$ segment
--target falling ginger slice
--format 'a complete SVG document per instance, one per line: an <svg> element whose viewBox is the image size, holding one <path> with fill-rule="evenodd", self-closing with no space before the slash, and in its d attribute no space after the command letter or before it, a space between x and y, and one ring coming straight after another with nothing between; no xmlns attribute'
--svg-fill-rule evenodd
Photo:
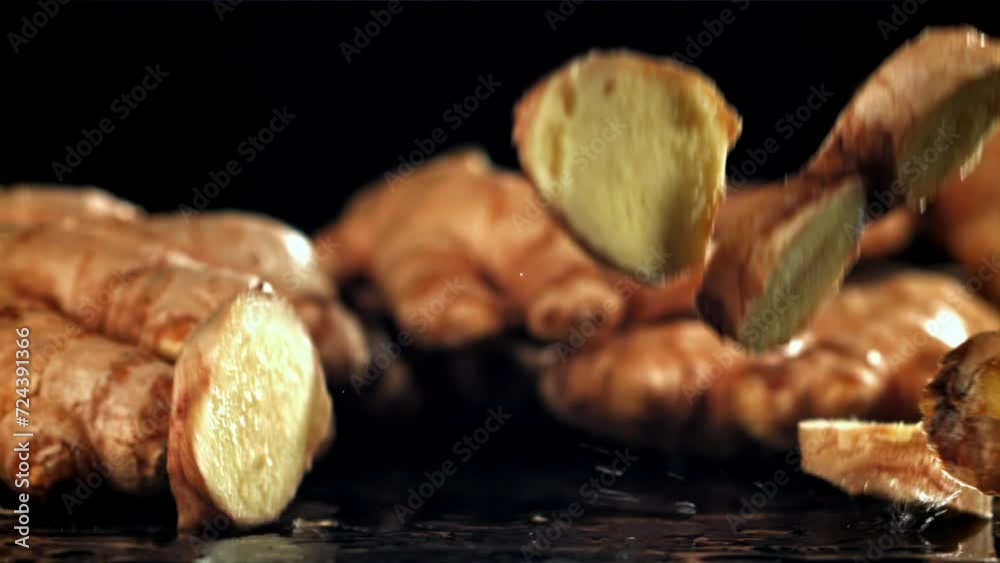
<svg viewBox="0 0 1000 563"><path fill-rule="evenodd" d="M860 236L864 224L904 204L922 207L948 179L976 163L981 145L1000 120L1000 44L971 28L932 29L891 56L859 90L810 164L790 179L757 189L760 203L717 231L716 247L708 265L698 303L700 314L720 332L757 351L786 342L803 327L819 305L839 289L845 275L860 255Z"/></svg>
<svg viewBox="0 0 1000 563"><path fill-rule="evenodd" d="M944 508L985 518L992 518L992 497L957 480L948 473L929 447L927 436L918 424L860 422L851 420L806 420L799 424L799 440L803 471L828 481L853 495L870 495L894 502L926 506L935 510Z"/></svg>
<svg viewBox="0 0 1000 563"><path fill-rule="evenodd" d="M980 334L970 339L943 358L941 370L926 389L921 405L924 416L924 428L930 437L931 444L949 472L962 481L992 494L1000 494L1000 333L990 332Z"/></svg>
<svg viewBox="0 0 1000 563"><path fill-rule="evenodd" d="M544 199L587 248L617 267L655 282L704 263L716 213L725 193L725 157L741 131L741 120L708 77L675 61L625 51L597 52L571 61L535 85L519 103L515 111L514 137L522 165ZM656 251L666 256L661 262L649 260Z"/></svg>

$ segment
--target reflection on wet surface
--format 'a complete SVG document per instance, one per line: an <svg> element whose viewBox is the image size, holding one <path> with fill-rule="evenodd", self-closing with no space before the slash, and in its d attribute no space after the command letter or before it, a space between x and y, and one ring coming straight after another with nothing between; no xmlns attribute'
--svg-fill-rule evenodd
<svg viewBox="0 0 1000 563"><path fill-rule="evenodd" d="M208 527L189 537L174 537L170 529L170 514L124 502L86 517L87 525L32 528L31 555L73 561L103 560L302 561L583 561L677 560L694 561L755 560L844 560L865 561L911 559L970 561L995 561L994 542L999 530L992 522L933 514L865 499L850 499L833 488L802 473L784 457L735 464L682 461L630 448L633 466L614 472L607 471L616 451L577 447L576 452L564 452L562 466L549 458L539 465L506 466L485 455L479 463L474 459L442 482L433 475L437 463L421 460L404 470L320 468L280 524L249 536L227 537ZM6 545L6 557L26 555Z"/></svg>

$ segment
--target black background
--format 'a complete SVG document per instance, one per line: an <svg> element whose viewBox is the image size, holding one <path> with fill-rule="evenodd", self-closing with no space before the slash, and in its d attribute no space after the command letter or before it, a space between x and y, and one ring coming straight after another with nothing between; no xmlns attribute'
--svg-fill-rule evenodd
<svg viewBox="0 0 1000 563"><path fill-rule="evenodd" d="M252 3L246 0L220 18L213 2L93 3L71 0L14 55L8 32L22 33L22 20L40 10L36 2L4 3L0 26L6 39L0 49L2 64L3 127L0 181L57 181L52 162L66 160L66 145L81 142L83 129L93 129L107 116L117 127L62 182L99 185L159 212L193 204L194 192L238 155L237 146L269 122L272 107L284 107L297 116L208 206L266 211L311 232L334 217L349 194L395 166L416 148L414 142L442 127L448 139L433 152L466 143L480 143L503 166L517 165L510 139L511 109L522 92L542 74L587 49L625 47L666 55L680 53L728 8L733 17L693 61L713 78L744 119L744 133L730 160L736 166L747 160L746 152L776 136L782 149L756 172L761 179L792 172L814 151L853 90L894 48L929 25L971 23L993 35L1000 35L992 1L964 5L936 0L885 3L779 3L769 2L733 3L564 3L575 9L552 29L547 12L559 13L559 3L402 3L402 9L347 63L340 44L354 42L355 26L364 27L388 3ZM140 84L147 65L157 65L170 75L121 122L110 108L116 98ZM813 86L833 91L833 96L788 140L774 130L777 121L806 101ZM501 84L456 130L443 113L475 91L480 75ZM894 12L898 29L879 28L879 19L891 24Z"/></svg>

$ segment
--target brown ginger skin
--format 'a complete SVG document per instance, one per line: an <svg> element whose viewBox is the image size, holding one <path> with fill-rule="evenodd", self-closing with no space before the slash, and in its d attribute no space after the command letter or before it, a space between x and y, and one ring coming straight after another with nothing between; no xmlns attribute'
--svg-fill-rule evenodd
<svg viewBox="0 0 1000 563"><path fill-rule="evenodd" d="M170 360L177 358L188 334L220 305L240 292L259 290L268 286L259 278L205 265L156 244L110 239L82 229L57 225L38 225L17 230L0 244L0 272L18 292L54 303L58 309L86 328L127 342L133 342Z"/></svg>
<svg viewBox="0 0 1000 563"><path fill-rule="evenodd" d="M339 303L335 290L328 277L319 267L316 250L302 233L275 219L249 212L225 211L182 214L145 215L137 207L96 188L67 188L52 186L24 184L0 191L0 224L32 225L57 222L67 226L72 225L105 238L117 239L119 244L138 241L149 250L160 244L164 250L177 250L201 262L261 277L294 302L300 316L309 327L329 376L334 380L343 379L362 368L368 361L361 328L356 318Z"/></svg>
<svg viewBox="0 0 1000 563"><path fill-rule="evenodd" d="M66 483L100 470L115 489L132 494L147 494L164 490L166 486L167 431L170 418L173 366L147 352L85 331L68 319L34 300L10 296L0 295L0 331L11 335L0 343L0 353L13 359L17 350L27 350L30 398L29 430L32 434L32 460L45 470L31 472L31 491L43 494L59 483ZM18 348L15 330L29 329L27 348ZM19 396L13 383L2 395L13 405ZM12 436L4 437L5 452L13 451ZM16 471L5 476L8 486L12 484Z"/></svg>
<svg viewBox="0 0 1000 563"><path fill-rule="evenodd" d="M988 332L976 335L943 357L940 371L927 387L921 405L924 416L923 425L930 438L930 443L950 473L962 481L989 494L1000 494L1000 333Z"/></svg>
<svg viewBox="0 0 1000 563"><path fill-rule="evenodd" d="M760 355L748 355L698 321L674 321L630 328L606 343L577 349L555 348L557 359L538 381L545 405L559 418L573 426L626 441L720 457L753 443L781 449L794 444L797 423L802 419L858 417L890 421L919 419L918 403L924 386L936 371L938 359L958 341L998 323L997 313L968 293L960 284L943 275L909 272L873 282L852 284L830 301L792 343ZM878 311L878 322L872 322L872 311Z"/></svg>
<svg viewBox="0 0 1000 563"><path fill-rule="evenodd" d="M362 368L368 360L364 336L357 318L341 304L328 276L320 269L317 254L310 241L300 232L276 220L248 212L224 211L187 214L154 215L141 222L105 222L95 225L78 225L83 229L122 243L132 240L141 240L145 246L160 245L169 250L177 250L203 263L259 277L271 283L277 292L292 301L301 318L309 328L328 375L332 380L341 381Z"/></svg>

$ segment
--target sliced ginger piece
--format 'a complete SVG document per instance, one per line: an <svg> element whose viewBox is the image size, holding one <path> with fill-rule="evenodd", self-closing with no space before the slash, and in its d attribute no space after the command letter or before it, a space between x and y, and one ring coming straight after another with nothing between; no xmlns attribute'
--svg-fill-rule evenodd
<svg viewBox="0 0 1000 563"><path fill-rule="evenodd" d="M724 224L716 232L716 248L706 270L704 287L698 299L700 313L722 334L755 351L788 341L806 322L824 300L839 289L845 275L860 254L860 226L906 203L919 207L935 195L947 179L975 163L983 143L1000 119L1000 45L971 28L933 29L897 51L861 87L810 164L796 176L779 185L764 188L756 209L748 210L747 220ZM787 306L776 306L775 295L785 291L802 295ZM747 326L759 326L768 325L760 330L748 330ZM788 207L780 202L801 202Z"/></svg>
<svg viewBox="0 0 1000 563"><path fill-rule="evenodd" d="M899 196L912 206L921 206L963 169L970 170L978 160L982 145L1000 121L1000 43L970 26L931 28L899 49L881 65L858 91L848 106L841 114L810 167L820 171L861 170L873 178L872 190L887 196Z"/></svg>
<svg viewBox="0 0 1000 563"><path fill-rule="evenodd" d="M720 228L720 240L709 263L697 301L701 316L722 334L732 337L751 350L760 351L785 342L806 326L814 310L837 290L846 272L859 256L863 219L861 211L866 198L860 178L850 176L828 185L803 179L755 190L741 212L734 211L728 222ZM733 264L745 264L743 268L733 271Z"/></svg>
<svg viewBox="0 0 1000 563"><path fill-rule="evenodd" d="M333 435L332 403L326 391L319 360L307 332L291 306L276 297L258 293L246 293L218 310L192 334L176 363L168 457L168 473L178 509L178 528L187 530L221 514L240 527L250 527L274 521L293 498L305 472L310 469L314 458L327 446Z"/></svg>
<svg viewBox="0 0 1000 563"><path fill-rule="evenodd" d="M921 406L924 416L924 428L930 437L931 445L943 461L949 472L962 481L992 494L1000 494L1000 332L980 333L943 357L941 370L925 391Z"/></svg>
<svg viewBox="0 0 1000 563"><path fill-rule="evenodd" d="M654 281L703 264L717 209L723 198L725 157L741 131L741 121L711 80L696 70L672 61L625 51L594 52L574 60L547 77L526 94L516 108L514 135L522 165L541 194L585 246L618 268ZM649 260L654 251L667 254L662 262Z"/></svg>
<svg viewBox="0 0 1000 563"><path fill-rule="evenodd" d="M894 502L927 506L935 510L943 508L986 518L992 518L992 497L960 482L946 472L943 465L929 448L927 436L918 424L860 422L851 420L806 420L799 424L799 439L803 471L828 481L853 495L870 495Z"/></svg>

